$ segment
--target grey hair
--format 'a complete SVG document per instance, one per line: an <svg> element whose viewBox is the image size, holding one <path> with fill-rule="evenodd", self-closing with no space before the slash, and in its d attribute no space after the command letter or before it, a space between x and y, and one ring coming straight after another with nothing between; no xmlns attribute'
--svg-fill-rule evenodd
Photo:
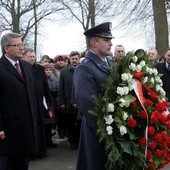
<svg viewBox="0 0 170 170"><path fill-rule="evenodd" d="M5 52L5 47L9 45L10 45L12 37L13 38L22 38L21 34L16 33L12 32L10 33L8 33L2 36L1 41L1 47L3 55Z"/></svg>
<svg viewBox="0 0 170 170"><path fill-rule="evenodd" d="M31 48L25 48L24 51L24 55L25 55L29 52L36 52Z"/></svg>

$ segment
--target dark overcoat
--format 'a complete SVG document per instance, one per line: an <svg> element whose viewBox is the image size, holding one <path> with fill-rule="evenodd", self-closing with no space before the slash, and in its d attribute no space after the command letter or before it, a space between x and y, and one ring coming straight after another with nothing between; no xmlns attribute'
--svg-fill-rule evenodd
<svg viewBox="0 0 170 170"><path fill-rule="evenodd" d="M73 79L73 75L74 71L71 65L69 64L67 67L62 69L60 73L59 84L59 97L58 95L59 101L59 105L65 104L66 108L65 113L69 113L71 106L71 99L72 91Z"/></svg>
<svg viewBox="0 0 170 170"><path fill-rule="evenodd" d="M31 152L34 148L34 134L35 110L35 96L34 82L32 70L31 66L27 63L23 61L19 61L24 81L17 72L13 65L3 56L0 60L0 131L4 131L6 136L4 140L0 140L0 154L11 154L24 153Z"/></svg>
<svg viewBox="0 0 170 170"><path fill-rule="evenodd" d="M159 73L161 73L164 75L161 77L163 84L163 88L166 93L166 97L168 98L168 102L170 102L170 70L167 69L166 64L167 63L158 63L156 66L157 69Z"/></svg>
<svg viewBox="0 0 170 170"><path fill-rule="evenodd" d="M45 97L46 101L48 107L50 107L52 102L52 98L48 84L46 76L44 69L44 67L38 64L33 64L32 67L35 80L36 93L37 99L37 103L39 115L40 117L37 119L40 121L47 121L49 120L44 117L48 115L45 115L46 111L45 113L45 107L43 103L43 97ZM50 120L50 117L49 118Z"/></svg>
<svg viewBox="0 0 170 170"><path fill-rule="evenodd" d="M77 68L75 72L73 77L73 81L75 88L75 98L81 113L83 114L82 122L82 126L80 140L78 155L77 166L77 170L104 170L104 166L106 158L106 156L104 153L104 147L102 143L100 143L98 137L96 133L96 119L88 112L93 109L94 109L95 105L94 101L93 96L98 94L101 92L102 86L110 72L110 68L104 65L104 63L100 58L90 51L87 54L86 58L82 62ZM107 62L110 66L114 63Z"/></svg>

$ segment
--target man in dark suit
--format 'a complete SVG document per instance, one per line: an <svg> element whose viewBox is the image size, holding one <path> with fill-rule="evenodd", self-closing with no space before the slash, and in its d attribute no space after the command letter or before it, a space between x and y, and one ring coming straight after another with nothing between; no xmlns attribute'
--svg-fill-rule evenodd
<svg viewBox="0 0 170 170"><path fill-rule="evenodd" d="M68 137L68 140L70 144L70 148L73 149L77 149L78 145L78 133L77 135L78 127L76 122L77 120L77 104L75 103L71 103L72 93L73 77L74 71L79 63L79 59L80 55L77 51L74 51L70 53L70 63L67 67L62 69L60 73L59 84L59 103L60 109L64 111L63 113L65 114L65 119L66 129Z"/></svg>
<svg viewBox="0 0 170 170"><path fill-rule="evenodd" d="M163 63L158 63L156 66L157 69L159 73L162 73L163 75L161 78L163 82L163 88L166 93L166 97L168 98L168 102L170 103L170 48L168 48L165 53L165 60L167 60Z"/></svg>
<svg viewBox="0 0 170 170"><path fill-rule="evenodd" d="M30 152L34 150L34 124L36 117L35 100L34 91L35 93L34 84L32 70L29 64L19 59L23 58L23 49L24 49L21 37L21 35L16 33L7 33L2 37L1 42L1 46L3 55L0 60L0 122L0 170L28 170L28 156ZM16 62L19 66L15 66Z"/></svg>
<svg viewBox="0 0 170 170"><path fill-rule="evenodd" d="M111 39L113 38L111 32L111 23L107 22L99 25L88 30L83 34L87 37L87 41L90 49L85 58L75 71L73 78L73 82L75 87L75 97L80 111L83 115L79 147L77 165L77 170L104 170L105 159L106 157L104 153L104 146L99 141L96 130L96 120L89 112L90 110L95 108L95 103L92 96L99 94L102 89L102 85L110 73L109 68L113 65L107 58L110 54L112 44Z"/></svg>

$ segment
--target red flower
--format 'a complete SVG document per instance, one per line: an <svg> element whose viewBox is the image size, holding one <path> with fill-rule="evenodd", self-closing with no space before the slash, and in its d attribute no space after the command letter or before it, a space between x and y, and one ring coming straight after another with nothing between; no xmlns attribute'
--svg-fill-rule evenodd
<svg viewBox="0 0 170 170"><path fill-rule="evenodd" d="M168 136L166 131L162 131L161 135L162 133L162 140L164 141L168 141Z"/></svg>
<svg viewBox="0 0 170 170"><path fill-rule="evenodd" d="M155 162L150 162L149 161L148 166L154 168L156 166Z"/></svg>
<svg viewBox="0 0 170 170"><path fill-rule="evenodd" d="M166 118L167 119L165 114L160 114L158 118L159 118L159 121L163 124L167 123L166 122Z"/></svg>
<svg viewBox="0 0 170 170"><path fill-rule="evenodd" d="M153 91L150 91L149 94L150 97L153 98L157 98L157 94Z"/></svg>
<svg viewBox="0 0 170 170"><path fill-rule="evenodd" d="M150 144L150 148L153 150L155 150L157 146L157 143L154 141L153 140Z"/></svg>
<svg viewBox="0 0 170 170"><path fill-rule="evenodd" d="M162 102L158 102L156 105L156 108L161 111L166 111L167 110L167 106L168 106L167 102L163 101Z"/></svg>
<svg viewBox="0 0 170 170"><path fill-rule="evenodd" d="M153 102L151 100L147 99L145 101L146 106L147 106L151 107L153 104Z"/></svg>
<svg viewBox="0 0 170 170"><path fill-rule="evenodd" d="M141 72L135 72L133 76L136 78L140 78L144 77L144 74Z"/></svg>
<svg viewBox="0 0 170 170"><path fill-rule="evenodd" d="M150 118L153 123L158 123L158 118L153 112L152 115L151 114Z"/></svg>
<svg viewBox="0 0 170 170"><path fill-rule="evenodd" d="M155 131L154 127L153 126L149 126L148 129L148 135L150 136L154 135Z"/></svg>
<svg viewBox="0 0 170 170"><path fill-rule="evenodd" d="M137 103L136 100L133 102L131 102L132 107L137 107Z"/></svg>
<svg viewBox="0 0 170 170"><path fill-rule="evenodd" d="M170 112L167 116L167 119L170 119Z"/></svg>
<svg viewBox="0 0 170 170"><path fill-rule="evenodd" d="M147 151L146 159L149 160L152 158L152 153L149 151Z"/></svg>
<svg viewBox="0 0 170 170"><path fill-rule="evenodd" d="M162 140L162 134L158 133L157 135L156 133L155 140L157 142L163 141Z"/></svg>
<svg viewBox="0 0 170 170"><path fill-rule="evenodd" d="M166 126L169 131L170 129L170 120L166 122Z"/></svg>
<svg viewBox="0 0 170 170"><path fill-rule="evenodd" d="M135 119L131 118L129 118L128 121L128 123L127 123L129 127L133 127L131 128L136 127L137 123Z"/></svg>
<svg viewBox="0 0 170 170"><path fill-rule="evenodd" d="M156 155L159 157L161 157L163 153L163 151L159 149L156 150Z"/></svg>
<svg viewBox="0 0 170 170"><path fill-rule="evenodd" d="M146 138L141 138L139 141L139 145L142 146L146 146Z"/></svg>
<svg viewBox="0 0 170 170"><path fill-rule="evenodd" d="M142 110L141 112L140 110L140 117L144 119L147 118L147 114L146 111Z"/></svg>

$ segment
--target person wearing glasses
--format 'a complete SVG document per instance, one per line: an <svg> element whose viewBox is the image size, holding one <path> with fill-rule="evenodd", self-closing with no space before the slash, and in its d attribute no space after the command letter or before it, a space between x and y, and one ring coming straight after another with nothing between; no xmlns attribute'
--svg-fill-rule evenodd
<svg viewBox="0 0 170 170"><path fill-rule="evenodd" d="M26 62L22 60L24 48L21 35L17 33L8 33L3 35L1 39L1 47L3 55L0 59L0 121L0 170L28 170L28 157L30 152L34 150L34 127L36 111L35 100L34 86L34 82L32 70L31 66ZM18 69L20 72L19 74Z"/></svg>
<svg viewBox="0 0 170 170"><path fill-rule="evenodd" d="M166 97L168 98L168 102L170 103L170 87L169 89L170 85L170 48L168 48L165 53L165 62L163 63L158 63L156 66L157 69L159 73L160 73L164 76L161 76L161 78L163 82L163 88L166 93Z"/></svg>

